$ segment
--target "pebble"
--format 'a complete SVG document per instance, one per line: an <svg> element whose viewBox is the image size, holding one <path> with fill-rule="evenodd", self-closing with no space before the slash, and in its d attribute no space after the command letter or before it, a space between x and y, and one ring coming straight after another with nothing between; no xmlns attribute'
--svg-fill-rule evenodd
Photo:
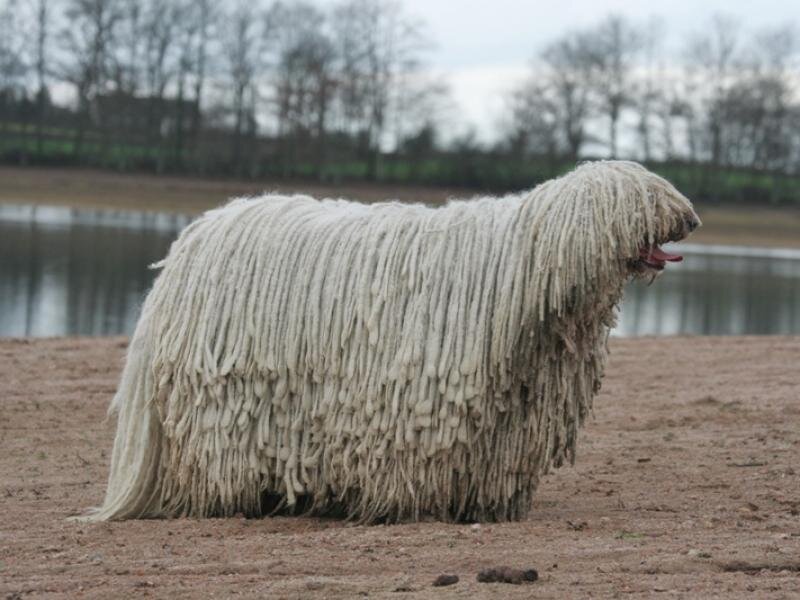
<svg viewBox="0 0 800 600"><path fill-rule="evenodd" d="M440 587L453 585L459 582L459 578L457 575L445 574L440 575L434 580L433 585L435 587Z"/></svg>
<svg viewBox="0 0 800 600"><path fill-rule="evenodd" d="M310 581L306 583L306 587L307 589L312 591L321 590L324 586L323 582L319 581Z"/></svg>
<svg viewBox="0 0 800 600"><path fill-rule="evenodd" d="M483 583L498 583L521 584L524 582L533 582L538 580L538 572L534 569L523 570L502 566L481 570L477 576L477 581Z"/></svg>

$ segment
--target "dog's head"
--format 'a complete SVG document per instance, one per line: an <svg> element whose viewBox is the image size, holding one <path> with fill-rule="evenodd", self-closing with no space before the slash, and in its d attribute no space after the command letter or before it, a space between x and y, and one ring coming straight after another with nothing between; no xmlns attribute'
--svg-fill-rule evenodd
<svg viewBox="0 0 800 600"><path fill-rule="evenodd" d="M654 277L663 271L667 263L681 260L680 255L667 253L660 246L666 242L682 240L701 223L690 202L667 181L636 163L625 161L598 161L584 163L568 174L540 185L522 198L520 219L526 225L520 229L522 242L521 255L531 257L526 274L526 292L531 296L538 320L554 311L559 314L585 314L588 322L601 321L611 324L613 310L621 298L625 284L631 277Z"/></svg>
<svg viewBox="0 0 800 600"><path fill-rule="evenodd" d="M633 178L632 186L642 189L627 201L632 202L634 211L637 205L644 218L644 222L635 253L629 243L624 256L628 272L635 277L653 278L661 274L669 262L681 262L684 258L679 254L667 252L660 247L665 243L681 241L701 225L701 221L695 212L690 201L679 192L672 184L635 163L624 163L625 177Z"/></svg>
<svg viewBox="0 0 800 600"><path fill-rule="evenodd" d="M636 163L627 161L598 161L585 163L559 181L566 187L573 190L578 234L589 237L596 256L614 270L614 262L623 277L654 277L661 273L668 263L681 261L683 256L666 252L661 245L682 240L702 224L690 201L666 180Z"/></svg>

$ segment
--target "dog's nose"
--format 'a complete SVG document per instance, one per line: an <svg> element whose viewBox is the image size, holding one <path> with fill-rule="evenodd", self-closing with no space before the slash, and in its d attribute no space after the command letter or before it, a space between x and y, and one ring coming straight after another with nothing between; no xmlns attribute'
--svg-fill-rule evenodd
<svg viewBox="0 0 800 600"><path fill-rule="evenodd" d="M695 217L691 216L686 218L686 223L688 231L691 232L695 230L700 224L699 220Z"/></svg>

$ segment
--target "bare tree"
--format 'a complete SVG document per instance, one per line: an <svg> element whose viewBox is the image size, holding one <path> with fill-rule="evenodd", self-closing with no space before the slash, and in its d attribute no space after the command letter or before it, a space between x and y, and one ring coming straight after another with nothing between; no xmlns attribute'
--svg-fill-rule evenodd
<svg viewBox="0 0 800 600"><path fill-rule="evenodd" d="M794 26L790 24L760 31L755 37L749 62L749 75L747 84L754 94L751 111L753 118L752 137L753 143L752 166L760 169L788 170L790 166L792 135L796 110L793 105L798 89L794 62L798 55L797 32Z"/></svg>
<svg viewBox="0 0 800 600"><path fill-rule="evenodd" d="M723 15L715 15L703 33L696 34L690 41L686 59L692 64L699 78L698 89L700 93L701 110L705 113L711 163L718 167L723 161L723 140L725 124L724 99L732 82L733 70L737 60L739 29L738 21Z"/></svg>
<svg viewBox="0 0 800 600"><path fill-rule="evenodd" d="M94 95L105 91L110 80L114 39L116 27L123 14L120 0L68 0L65 12L66 21L63 25L59 35L63 52L65 56L61 63L60 70L61 78L75 86L78 116L74 146L74 153L79 156L82 150L85 132L90 120L90 104Z"/></svg>
<svg viewBox="0 0 800 600"><path fill-rule="evenodd" d="M194 17L197 23L197 34L195 40L194 79L194 110L192 118L192 131L196 137L199 133L201 122L201 114L206 82L206 78L209 59L209 48L214 31L212 24L216 12L214 0L195 0L194 5Z"/></svg>
<svg viewBox="0 0 800 600"><path fill-rule="evenodd" d="M306 2L295 2L291 4L276 3L266 14L265 40L270 56L272 100L276 110L278 129L277 133L281 144L281 161L286 172L292 164L299 164L303 159L299 153L301 148L313 145L316 149L314 158L317 173L321 174L324 167L326 148L327 127L335 83L333 69L335 59L332 39L327 27L326 15L314 5Z"/></svg>
<svg viewBox="0 0 800 600"><path fill-rule="evenodd" d="M505 142L510 152L520 160L530 156L545 156L552 164L565 149L559 138L559 127L560 111L552 89L539 82L534 78L513 91L508 101L508 120L503 125Z"/></svg>
<svg viewBox="0 0 800 600"><path fill-rule="evenodd" d="M254 133L255 124L256 84L256 76L259 68L260 44L261 37L258 28L255 8L252 3L241 0L231 10L226 19L226 24L221 33L221 41L224 58L225 77L230 82L231 98L231 106L234 122L231 156L233 166L239 174L244 173L246 166L243 162L243 137L246 132Z"/></svg>
<svg viewBox="0 0 800 600"><path fill-rule="evenodd" d="M666 97L665 88L667 84L664 69L659 67L659 55L664 33L664 26L662 21L654 18L647 24L646 32L642 37L642 46L644 62L640 86L635 97L635 108L638 114L637 131L641 148L641 153L643 160L647 161L651 160L653 151L653 119L658 112L658 103L669 103ZM671 152L672 140L671 131L666 134L667 143Z"/></svg>
<svg viewBox="0 0 800 600"><path fill-rule="evenodd" d="M41 155L43 151L44 125L46 108L49 101L49 95L47 85L47 79L49 75L49 51L52 15L52 5L51 0L28 0L29 20L33 27L33 33L31 53L35 71L36 101L36 140L37 154Z"/></svg>
<svg viewBox="0 0 800 600"><path fill-rule="evenodd" d="M451 96L451 91L446 79L436 72L430 71L420 59L408 63L399 75L396 88L394 106L392 113L391 137L398 142L409 138L429 135L435 138L436 133L444 126L456 109Z"/></svg>
<svg viewBox="0 0 800 600"><path fill-rule="evenodd" d="M22 36L18 17L19 7L16 0L0 0L0 93L12 94L21 87L23 77L25 73L24 50L23 46L24 40Z"/></svg>
<svg viewBox="0 0 800 600"><path fill-rule="evenodd" d="M333 21L339 61L339 100L345 127L362 141L363 149L367 153L368 178L376 179L382 147L386 142L392 111L396 109L399 95L403 85L403 74L419 68L421 57L428 44L419 24L403 14L401 5L393 0L346 0L334 10Z"/></svg>
<svg viewBox="0 0 800 600"><path fill-rule="evenodd" d="M715 100L713 106L721 125L711 132L719 134L719 143L722 148L719 161L728 165L765 169L784 170L789 166L785 159L791 155L791 143L792 103L795 90L791 62L794 52L794 36L790 26L758 34L749 47L743 46L735 72L730 75L723 90Z"/></svg>
<svg viewBox="0 0 800 600"><path fill-rule="evenodd" d="M691 104L685 100L688 94L682 93L682 82L668 75L662 70L657 89L658 97L654 107L655 115L660 127L660 138L663 158L668 161L675 159L679 153L679 136L676 130L678 120L684 118L689 123L693 121ZM685 139L681 139L681 145L690 144L691 139L687 135Z"/></svg>
<svg viewBox="0 0 800 600"><path fill-rule="evenodd" d="M590 91L592 61L585 34L578 32L570 32L548 44L533 63L530 78L515 91L511 103L511 108L515 113L512 117L513 128L517 129L516 135L526 139L525 146L533 144L532 136L545 143L546 151L565 155L573 160L577 159L587 140L586 126L591 116ZM522 123L521 119L529 119L528 125Z"/></svg>
<svg viewBox="0 0 800 600"><path fill-rule="evenodd" d="M607 117L609 126L608 139L609 155L615 158L618 154L618 125L623 109L632 104L635 90L633 66L642 45L642 37L638 30L622 17L617 15L611 15L588 35L588 50L592 58L593 68L592 84L601 110Z"/></svg>
<svg viewBox="0 0 800 600"><path fill-rule="evenodd" d="M174 122L174 154L173 159L177 167L183 166L185 123L187 117L192 116L186 114L185 108L189 79L195 70L195 50L202 24L202 8L189 0L184 0L178 4L176 10L178 51L176 69L177 86Z"/></svg>
<svg viewBox="0 0 800 600"><path fill-rule="evenodd" d="M17 119L16 108L23 89L23 79L25 72L23 41L20 31L17 15L18 6L15 0L0 0L0 133L7 128L6 121Z"/></svg>
<svg viewBox="0 0 800 600"><path fill-rule="evenodd" d="M141 89L143 84L144 22L144 11L145 7L142 0L121 0L121 10L120 22L117 27L116 36L117 40L114 61L113 75L115 88L122 93L131 96L136 95Z"/></svg>
<svg viewBox="0 0 800 600"><path fill-rule="evenodd" d="M147 98L148 145L157 149L157 170L163 170L165 156L164 147L165 137L168 132L164 130L165 118L165 92L178 71L175 43L178 26L183 16L181 5L173 0L149 0L146 6L143 30L144 38L144 76Z"/></svg>

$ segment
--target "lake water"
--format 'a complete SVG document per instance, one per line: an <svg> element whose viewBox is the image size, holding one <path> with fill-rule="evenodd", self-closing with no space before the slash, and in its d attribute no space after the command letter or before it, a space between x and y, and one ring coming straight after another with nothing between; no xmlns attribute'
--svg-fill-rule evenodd
<svg viewBox="0 0 800 600"><path fill-rule="evenodd" d="M162 258L177 234L191 218L179 215L0 204L0 336L42 336L130 334L135 325L141 303L156 273L147 266ZM714 247L683 244L680 251L686 257L683 263L669 265L667 272L651 286L641 282L632 283L627 291L616 336L691 334L800 334L800 251L764 250L730 247Z"/></svg>

